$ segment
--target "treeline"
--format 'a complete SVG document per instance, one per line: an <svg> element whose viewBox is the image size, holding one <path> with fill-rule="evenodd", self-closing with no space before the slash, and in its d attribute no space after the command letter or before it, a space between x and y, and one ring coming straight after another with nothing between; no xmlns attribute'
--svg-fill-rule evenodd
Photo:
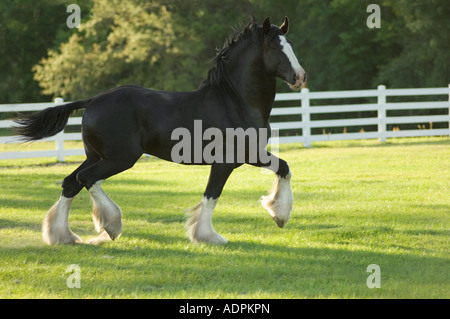
<svg viewBox="0 0 450 319"><path fill-rule="evenodd" d="M243 0L38 0L2 0L0 6L0 103L14 103L48 101L57 96L69 100L85 98L117 85L135 84L158 89L178 91L196 89L206 75L211 60L233 28L247 23L252 16L261 21L268 15L273 23L281 24L286 14L290 19L290 31L288 35L301 64L307 71L311 91L373 88L380 83L390 87L420 87L447 86L450 81L450 7L447 0ZM67 6L74 3L81 7L81 28L69 29L65 21L70 14L66 12ZM381 7L381 28L367 28L366 21L368 17L367 6L374 3ZM287 87L280 82L279 91L288 91Z"/></svg>

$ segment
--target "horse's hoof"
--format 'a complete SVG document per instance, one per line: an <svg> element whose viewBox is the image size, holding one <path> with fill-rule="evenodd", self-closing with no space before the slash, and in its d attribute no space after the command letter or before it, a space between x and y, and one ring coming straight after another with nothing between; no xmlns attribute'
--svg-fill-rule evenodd
<svg viewBox="0 0 450 319"><path fill-rule="evenodd" d="M120 222L114 224L110 224L104 227L105 232L108 234L111 240L114 240L121 236L122 232L122 224L120 220L118 221Z"/></svg>
<svg viewBox="0 0 450 319"><path fill-rule="evenodd" d="M51 245L59 245L57 244L67 245L79 243L83 242L81 238L77 235L73 233L69 228L64 231L57 232L57 231L50 232L49 230L45 229L42 235L43 235L43 239L46 244Z"/></svg>
<svg viewBox="0 0 450 319"><path fill-rule="evenodd" d="M228 240L224 237L221 235L216 233L213 240L210 243L212 244L223 245L228 243Z"/></svg>
<svg viewBox="0 0 450 319"><path fill-rule="evenodd" d="M280 219L276 216L272 216L272 219L275 221L279 228L283 228L286 222L285 221Z"/></svg>
<svg viewBox="0 0 450 319"><path fill-rule="evenodd" d="M219 245L223 245L227 243L228 241L226 238L219 234L214 232L206 235L204 234L201 236L195 236L190 239L194 243L203 243Z"/></svg>
<svg viewBox="0 0 450 319"><path fill-rule="evenodd" d="M99 236L88 241L87 243L93 245L100 245L106 242L110 242L111 240L111 238L109 234L105 231L99 235Z"/></svg>

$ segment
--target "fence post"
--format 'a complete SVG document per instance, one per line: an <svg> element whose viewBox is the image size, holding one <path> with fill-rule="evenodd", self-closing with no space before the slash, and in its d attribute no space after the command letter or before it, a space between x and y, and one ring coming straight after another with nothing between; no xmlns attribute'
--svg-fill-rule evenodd
<svg viewBox="0 0 450 319"><path fill-rule="evenodd" d="M381 142L385 142L386 140L386 91L386 86L382 85L377 86L378 92L378 102L377 100L378 106L378 127L379 141Z"/></svg>
<svg viewBox="0 0 450 319"><path fill-rule="evenodd" d="M450 103L450 84L448 84L449 92L449 105ZM449 129L449 138L450 136L450 120L448 124L449 124L448 131ZM450 105L449 108L448 112L449 110L449 117L450 115Z"/></svg>
<svg viewBox="0 0 450 319"><path fill-rule="evenodd" d="M307 88L302 88L301 92L302 96L301 98L302 108L302 117L303 127L302 129L304 141L304 143L303 141L304 147L308 148L311 147L311 143L310 138L311 138L310 119L310 108L309 89Z"/></svg>
<svg viewBox="0 0 450 319"><path fill-rule="evenodd" d="M57 152L57 159L59 162L63 162L64 160L64 130L63 130L54 137L56 137L55 144L55 148ZM55 98L54 103L56 105L58 105L63 104L64 100L63 99L58 97L59 98Z"/></svg>

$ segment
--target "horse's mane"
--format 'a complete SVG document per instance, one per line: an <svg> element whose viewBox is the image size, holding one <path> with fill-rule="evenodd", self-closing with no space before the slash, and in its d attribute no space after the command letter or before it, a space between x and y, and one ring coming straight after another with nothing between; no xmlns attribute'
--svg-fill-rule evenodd
<svg viewBox="0 0 450 319"><path fill-rule="evenodd" d="M211 66L206 77L201 84L200 88L207 86L227 87L231 83L227 83L228 77L225 67L228 61L230 51L236 44L243 40L251 37L255 39L262 35L262 27L252 18L250 22L245 26L241 25L233 29L232 35L227 38L221 50L217 50L216 56L211 61Z"/></svg>

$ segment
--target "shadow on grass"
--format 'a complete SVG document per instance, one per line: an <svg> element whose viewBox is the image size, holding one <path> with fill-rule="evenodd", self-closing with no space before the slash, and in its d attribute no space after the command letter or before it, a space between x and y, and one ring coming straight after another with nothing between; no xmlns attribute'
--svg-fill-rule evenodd
<svg viewBox="0 0 450 319"><path fill-rule="evenodd" d="M17 264L13 260L22 260L24 269L29 265L28 272L34 272L25 276L32 282L24 280L18 273L9 277L13 286L25 285L30 289L29 296L33 296L33 292L51 296L66 297L77 297L168 298L188 297L197 298L216 296L239 298L249 296L274 296L278 298L333 298L337 297L388 298L448 298L449 275L443 271L448 265L448 259L436 257L342 249L298 247L243 241L235 241L223 246L192 245L185 238L169 235L157 235L147 238L149 242L155 240L163 244L155 248L136 246L125 247L78 245L35 248L8 248L1 251L3 263ZM68 289L66 285L67 276L64 272L68 264L78 264L81 269L81 289ZM367 268L372 263L381 267L381 289L369 289L365 283L369 275ZM39 267L31 269L41 264L48 272L40 272Z"/></svg>
<svg viewBox="0 0 450 319"><path fill-rule="evenodd" d="M41 226L31 222L25 221L19 221L8 219L6 219L0 218L0 230L3 229L11 229L18 228L31 230L33 231L40 230Z"/></svg>
<svg viewBox="0 0 450 319"><path fill-rule="evenodd" d="M450 145L450 138L441 138L443 137L435 138L432 137L428 138L422 138L390 138L385 142L380 142L375 139L351 140L333 141L313 142L310 148L306 148L301 144L296 144L292 143L286 144L281 144L279 147L281 152L296 150L305 150L319 148L358 148L362 147L367 148L394 147L408 146L417 145Z"/></svg>
<svg viewBox="0 0 450 319"><path fill-rule="evenodd" d="M359 147L369 148L392 147L398 147L418 145L450 145L450 139L427 139L425 140L420 138L416 139L410 138L402 139L404 138L391 138L384 142L379 142L376 140L355 140L343 141L337 144L332 142L330 143L324 142L320 142L312 143L312 147L325 148L352 148Z"/></svg>
<svg viewBox="0 0 450 319"><path fill-rule="evenodd" d="M27 168L37 168L58 167L63 167L75 165L78 166L83 162L81 161L69 161L71 160L63 162L53 161L51 161L42 163L34 163L15 165L10 165L0 166L0 170L7 169ZM68 174L70 173L69 171Z"/></svg>

